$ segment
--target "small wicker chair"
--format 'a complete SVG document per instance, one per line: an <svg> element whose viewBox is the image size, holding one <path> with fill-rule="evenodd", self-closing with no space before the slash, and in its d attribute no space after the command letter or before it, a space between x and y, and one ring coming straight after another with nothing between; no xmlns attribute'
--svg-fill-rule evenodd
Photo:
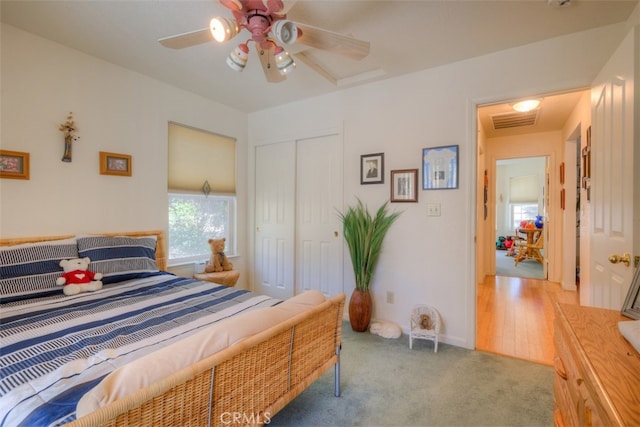
<svg viewBox="0 0 640 427"><path fill-rule="evenodd" d="M433 307L426 305L415 305L412 310L410 318L410 324L409 343L410 349L412 349L413 339L422 339L434 341L434 352L437 352L438 348L438 339L440 330L441 322L440 316L437 310Z"/></svg>

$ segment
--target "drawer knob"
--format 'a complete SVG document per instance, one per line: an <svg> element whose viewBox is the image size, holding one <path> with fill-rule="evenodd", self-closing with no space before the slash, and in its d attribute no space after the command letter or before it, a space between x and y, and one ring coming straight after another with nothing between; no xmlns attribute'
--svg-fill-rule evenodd
<svg viewBox="0 0 640 427"><path fill-rule="evenodd" d="M554 356L554 369L555 371L563 380L567 380L568 377L566 373L566 370L562 361L560 357L556 356L555 358Z"/></svg>

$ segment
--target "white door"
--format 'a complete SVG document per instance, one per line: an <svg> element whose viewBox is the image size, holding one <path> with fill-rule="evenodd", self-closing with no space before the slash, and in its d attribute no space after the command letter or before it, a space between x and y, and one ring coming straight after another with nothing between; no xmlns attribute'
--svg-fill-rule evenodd
<svg viewBox="0 0 640 427"><path fill-rule="evenodd" d="M621 309L633 276L633 206L634 200L633 183L633 60L634 56L632 35L629 34L594 82L591 98L592 106L591 155L591 200L590 204L591 230L591 254L590 279L587 285L588 305L613 309ZM609 257L613 255L621 256L629 253L631 260L629 267L622 262L614 263L610 262Z"/></svg>
<svg viewBox="0 0 640 427"><path fill-rule="evenodd" d="M255 199L255 254L254 275L256 292L283 299L290 297L294 294L294 274L295 188L295 141L256 147Z"/></svg>
<svg viewBox="0 0 640 427"><path fill-rule="evenodd" d="M341 143L338 135L331 135L297 141L297 181L296 202L297 210L296 241L296 294L311 289L320 291L327 296L335 296L343 291L342 281L343 251L341 225L337 211L342 209L342 162Z"/></svg>

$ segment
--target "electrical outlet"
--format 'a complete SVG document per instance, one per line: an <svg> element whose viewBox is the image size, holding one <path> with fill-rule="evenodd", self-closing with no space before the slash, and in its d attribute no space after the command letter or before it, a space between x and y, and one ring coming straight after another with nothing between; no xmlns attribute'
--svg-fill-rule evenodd
<svg viewBox="0 0 640 427"><path fill-rule="evenodd" d="M440 216L441 214L441 205L438 203L430 203L432 204L427 204L427 216Z"/></svg>
<svg viewBox="0 0 640 427"><path fill-rule="evenodd" d="M393 304L394 302L394 293L389 291L387 291L386 296L386 302L390 304Z"/></svg>

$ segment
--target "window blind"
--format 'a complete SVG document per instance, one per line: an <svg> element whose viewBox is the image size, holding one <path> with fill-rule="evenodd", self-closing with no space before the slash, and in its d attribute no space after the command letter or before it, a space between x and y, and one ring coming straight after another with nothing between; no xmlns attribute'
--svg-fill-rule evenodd
<svg viewBox="0 0 640 427"><path fill-rule="evenodd" d="M528 176L511 177L509 185L510 185L509 190L510 197L509 198L510 203L538 203L538 179L536 175L526 175Z"/></svg>
<svg viewBox="0 0 640 427"><path fill-rule="evenodd" d="M168 191L183 192L202 192L203 185L207 182L212 193L236 194L236 140L231 138L173 123L169 123L168 142Z"/></svg>

